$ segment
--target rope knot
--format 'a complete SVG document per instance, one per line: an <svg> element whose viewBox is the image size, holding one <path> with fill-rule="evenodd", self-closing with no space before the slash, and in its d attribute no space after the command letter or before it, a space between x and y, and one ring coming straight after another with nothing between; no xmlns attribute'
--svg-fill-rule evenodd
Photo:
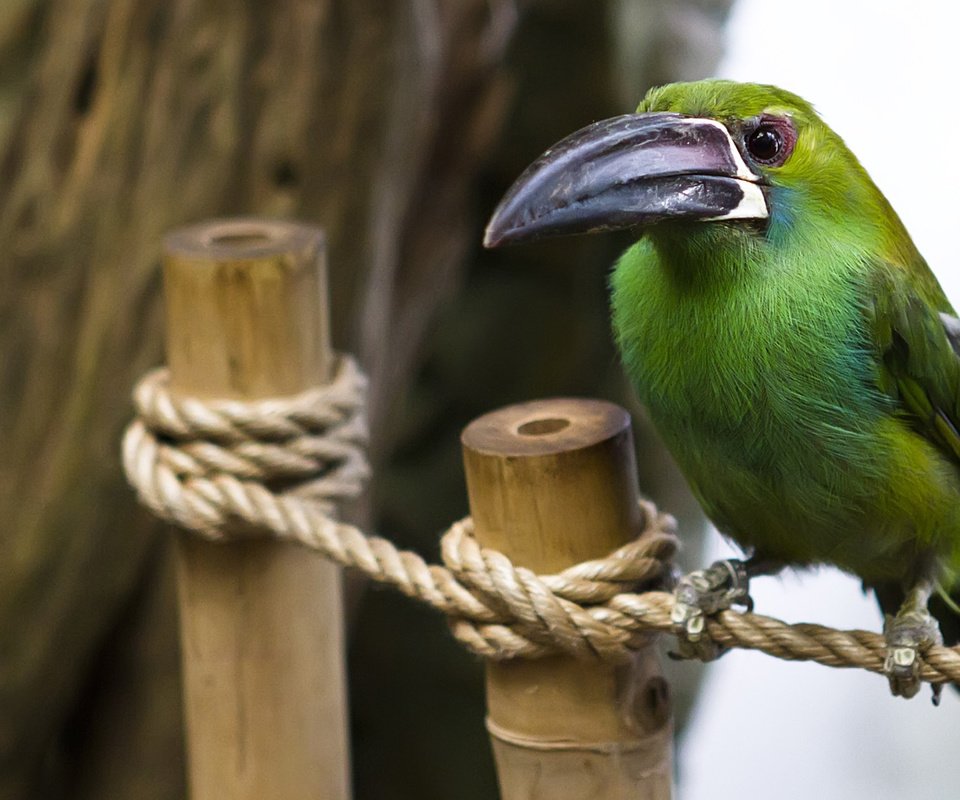
<svg viewBox="0 0 960 800"><path fill-rule="evenodd" d="M173 393L167 369L157 369L145 375L133 393L138 418L128 429L123 445L124 466L142 501L161 517L215 539L272 528L277 516L269 497L296 497L316 504L323 511L331 510L337 501L358 496L369 473L363 449L367 436L364 408L366 380L352 358L340 356L332 382L292 396L253 401L205 400Z"/></svg>
<svg viewBox="0 0 960 800"><path fill-rule="evenodd" d="M658 512L651 503L641 503L644 519L642 535L603 558L577 564L557 574L540 576L528 569L514 565L501 553L481 547L475 539L472 520L464 520L452 526L442 539L443 562L459 583L482 601L481 614L452 613L448 617L454 635L472 651L489 658L536 657L559 652L583 658L618 662L628 659L632 650L645 645L651 633L639 630L621 615L611 614L606 604L617 595L660 587L671 578L671 561L677 549L674 518Z"/></svg>

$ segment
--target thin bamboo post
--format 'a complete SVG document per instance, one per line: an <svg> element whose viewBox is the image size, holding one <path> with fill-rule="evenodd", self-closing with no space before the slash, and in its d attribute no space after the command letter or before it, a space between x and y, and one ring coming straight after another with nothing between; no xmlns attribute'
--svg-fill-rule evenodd
<svg viewBox="0 0 960 800"><path fill-rule="evenodd" d="M541 574L553 573L578 562L604 555L636 536L641 523L637 495L636 470L629 416L619 407L597 400L546 400L507 407L477 419L465 429L462 438L471 511L479 544L504 552L515 563ZM486 674L488 723L503 800L662 800L671 796L671 726L668 692L655 652L651 648L623 667L584 662L561 656L535 660L488 663Z"/></svg>
<svg viewBox="0 0 960 800"><path fill-rule="evenodd" d="M261 540L217 545L184 533L177 537L178 589L183 657L189 780L191 800L301 800L305 798L347 800L349 791L340 569L293 545ZM303 225L251 219L211 222L175 231L165 239L164 268L167 318L167 349L173 389L199 397L253 399L294 393L329 380L332 363L328 326L324 242L321 230Z"/></svg>

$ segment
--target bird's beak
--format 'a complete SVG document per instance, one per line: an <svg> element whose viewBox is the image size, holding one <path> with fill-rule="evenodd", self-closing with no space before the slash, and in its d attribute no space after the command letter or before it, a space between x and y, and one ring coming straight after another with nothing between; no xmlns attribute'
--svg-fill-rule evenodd
<svg viewBox="0 0 960 800"><path fill-rule="evenodd" d="M710 220L767 219L768 209L758 176L747 165L726 127L714 120L667 113L628 114L599 122L577 131L550 148L520 176L497 207L487 227L483 244L489 247L559 235L627 228L669 219Z"/></svg>

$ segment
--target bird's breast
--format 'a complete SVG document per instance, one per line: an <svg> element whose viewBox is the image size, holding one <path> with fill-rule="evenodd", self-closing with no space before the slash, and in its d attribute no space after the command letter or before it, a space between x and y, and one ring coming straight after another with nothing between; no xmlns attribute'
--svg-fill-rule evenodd
<svg viewBox="0 0 960 800"><path fill-rule="evenodd" d="M878 390L876 354L869 348L855 282L835 279L797 281L774 275L759 275L741 285L713 290L685 290L664 282L633 295L633 302L615 302L615 320L626 365L640 396L662 428L673 437L701 448L713 446L744 465L766 470L798 451L849 459L890 405Z"/></svg>
<svg viewBox="0 0 960 800"><path fill-rule="evenodd" d="M890 401L877 389L877 365L864 332L856 283L828 275L797 282L768 274L722 291L681 291L647 269L647 281L614 282L614 316L625 364L639 395L710 517L744 545L757 545L788 560L802 562L809 546L840 552L845 546L839 539L864 527L888 476L890 437L884 432L890 421Z"/></svg>

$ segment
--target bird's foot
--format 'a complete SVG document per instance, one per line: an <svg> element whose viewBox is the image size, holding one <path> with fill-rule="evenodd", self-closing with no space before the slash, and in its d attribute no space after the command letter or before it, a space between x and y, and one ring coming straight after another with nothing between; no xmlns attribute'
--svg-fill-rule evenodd
<svg viewBox="0 0 960 800"><path fill-rule="evenodd" d="M746 606L749 611L753 606L749 593L749 573L745 562L734 559L718 561L705 569L694 571L680 578L674 591L675 602L671 618L678 641L678 652L669 654L675 658L708 661L718 658L725 651L711 640L706 631L706 617L737 604Z"/></svg>
<svg viewBox="0 0 960 800"><path fill-rule="evenodd" d="M921 656L933 644L942 644L943 640L937 620L923 606L907 602L894 617L887 615L884 625L884 635L887 647L884 668L893 695L911 698L919 692L921 685L920 674ZM938 704L940 687L935 685L933 701Z"/></svg>

